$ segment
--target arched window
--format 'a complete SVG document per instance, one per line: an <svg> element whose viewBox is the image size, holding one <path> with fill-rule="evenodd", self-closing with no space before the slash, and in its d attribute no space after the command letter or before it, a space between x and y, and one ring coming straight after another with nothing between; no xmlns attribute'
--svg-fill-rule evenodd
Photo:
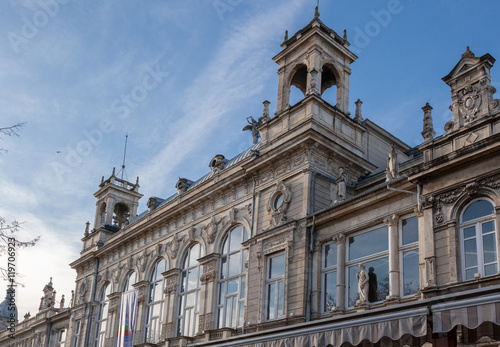
<svg viewBox="0 0 500 347"><path fill-rule="evenodd" d="M124 284L122 292L126 292L134 289L133 286L137 281L137 275L135 271L133 272L131 272L127 277Z"/></svg>
<svg viewBox="0 0 500 347"><path fill-rule="evenodd" d="M246 266L248 250L243 248L241 244L248 240L247 230L241 225L232 229L226 236L222 244L221 255L221 263L219 281L218 312L218 328L229 327L234 329L243 326L244 316L244 307L246 283Z"/></svg>
<svg viewBox="0 0 500 347"><path fill-rule="evenodd" d="M165 285L165 281L162 273L166 271L166 261L162 259L156 263L152 271L150 278L150 282L148 290L147 306L145 326L145 341L147 342L154 343L158 341L160 337L160 333L163 302L163 293Z"/></svg>
<svg viewBox="0 0 500 347"><path fill-rule="evenodd" d="M200 266L197 260L203 256L202 247L198 243L191 246L185 254L182 265L181 280L179 300L179 310L177 326L177 336L193 336L196 334L198 326L200 297Z"/></svg>
<svg viewBox="0 0 500 347"><path fill-rule="evenodd" d="M96 325L96 333L95 338L94 347L103 347L105 344L106 336L106 332L108 317L109 301L108 296L111 292L111 285L107 284L102 290L99 299L99 304L98 319Z"/></svg>
<svg viewBox="0 0 500 347"><path fill-rule="evenodd" d="M495 223L495 211L492 203L486 200L477 200L469 204L462 213L460 227L460 233L462 249L462 258L463 280L469 280L474 279L477 273L481 277L495 275L498 273L497 239Z"/></svg>

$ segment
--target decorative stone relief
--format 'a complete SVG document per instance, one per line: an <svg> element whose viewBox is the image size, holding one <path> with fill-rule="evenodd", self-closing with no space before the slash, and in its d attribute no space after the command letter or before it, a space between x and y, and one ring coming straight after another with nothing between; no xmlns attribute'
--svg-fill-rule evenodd
<svg viewBox="0 0 500 347"><path fill-rule="evenodd" d="M338 244L343 244L345 241L346 235L343 233L341 233L334 236L333 235L332 241L333 241Z"/></svg>
<svg viewBox="0 0 500 347"><path fill-rule="evenodd" d="M122 270L125 266L125 264L122 264L118 263L117 266L112 269L111 273L111 277L112 279L114 284L117 285L119 281Z"/></svg>
<svg viewBox="0 0 500 347"><path fill-rule="evenodd" d="M431 112L433 108L428 104L430 103L426 103L426 105L421 109L424 111L423 126L423 130L421 133L424 139L424 141L428 141L433 139L436 133L435 132L433 127L433 123L432 114Z"/></svg>
<svg viewBox="0 0 500 347"><path fill-rule="evenodd" d="M478 112L479 112L482 100L481 96L478 92L478 88L471 86L467 86L459 92L459 99L458 103L461 117L464 119L464 125L466 126L475 120Z"/></svg>
<svg viewBox="0 0 500 347"><path fill-rule="evenodd" d="M224 220L225 216L222 217L217 221L215 216L212 216L211 222L202 228L203 231L208 243L210 244L214 243L216 236L218 231L219 225Z"/></svg>
<svg viewBox="0 0 500 347"><path fill-rule="evenodd" d="M384 219L383 222L388 226L393 226L397 224L399 219L399 218L396 214L392 214L391 216Z"/></svg>
<svg viewBox="0 0 500 347"><path fill-rule="evenodd" d="M216 272L215 267L213 264L205 264L207 265L203 265L203 273L200 277L200 280L202 284L205 284L214 280L215 280L216 276Z"/></svg>
<svg viewBox="0 0 500 347"><path fill-rule="evenodd" d="M268 241L263 244L263 253L266 254L274 253L275 252L283 249L286 247L288 240L288 236L284 236L286 237L282 237Z"/></svg>
<svg viewBox="0 0 500 347"><path fill-rule="evenodd" d="M184 239L185 235L179 237L178 234L175 234L170 242L167 243L167 253L170 257L171 259L175 259L178 253L179 248L180 246L180 242Z"/></svg>
<svg viewBox="0 0 500 347"><path fill-rule="evenodd" d="M292 196L290 186L281 181L278 181L274 189L270 195L267 205L267 211L271 216L269 229L270 228L278 226L282 224L288 220L286 213L288 209Z"/></svg>
<svg viewBox="0 0 500 347"><path fill-rule="evenodd" d="M171 294L171 293L176 291L177 287L177 276L171 276L166 279L166 284L164 292L166 294Z"/></svg>

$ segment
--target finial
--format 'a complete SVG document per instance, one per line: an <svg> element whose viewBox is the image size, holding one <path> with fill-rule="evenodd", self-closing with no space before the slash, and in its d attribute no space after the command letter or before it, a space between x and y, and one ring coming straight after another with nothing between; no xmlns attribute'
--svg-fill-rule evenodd
<svg viewBox="0 0 500 347"><path fill-rule="evenodd" d="M86 223L86 226L84 234L85 237L89 235L89 227L90 223L88 220Z"/></svg>
<svg viewBox="0 0 500 347"><path fill-rule="evenodd" d="M354 120L359 123L363 122L363 120L361 106L363 102L359 99L354 103L356 104L356 108Z"/></svg>
<svg viewBox="0 0 500 347"><path fill-rule="evenodd" d="M136 186L139 186L139 176L137 176L136 181Z"/></svg>
<svg viewBox="0 0 500 347"><path fill-rule="evenodd" d="M466 47L466 52L462 54L462 57L465 58L471 58L475 57L475 54L471 51L469 46Z"/></svg>
<svg viewBox="0 0 500 347"><path fill-rule="evenodd" d="M101 183L101 184L104 183L104 176L102 176Z"/></svg>
<svg viewBox="0 0 500 347"><path fill-rule="evenodd" d="M264 106L263 113L262 117L258 120L263 123L270 121L270 115L269 108L270 102L267 100L266 99L263 103Z"/></svg>
<svg viewBox="0 0 500 347"><path fill-rule="evenodd" d="M433 109L428 102L426 105L421 109L424 111L423 126L423 130L421 133L424 139L424 142L433 139L436 133L435 132L433 128L433 122L431 110Z"/></svg>
<svg viewBox="0 0 500 347"><path fill-rule="evenodd" d="M113 167L112 174L112 176L115 176L115 167Z"/></svg>
<svg viewBox="0 0 500 347"><path fill-rule="evenodd" d="M318 6L315 7L315 11L314 18L319 18L320 15L319 10L319 0L318 2Z"/></svg>
<svg viewBox="0 0 500 347"><path fill-rule="evenodd" d="M347 40L347 31L348 30L344 29L343 34L343 39L346 40Z"/></svg>
<svg viewBox="0 0 500 347"><path fill-rule="evenodd" d="M287 41L288 39L288 30L285 31L284 41Z"/></svg>

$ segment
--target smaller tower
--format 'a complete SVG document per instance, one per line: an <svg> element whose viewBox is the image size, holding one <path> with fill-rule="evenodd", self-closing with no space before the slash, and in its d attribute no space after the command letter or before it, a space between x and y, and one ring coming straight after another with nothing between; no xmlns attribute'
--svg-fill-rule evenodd
<svg viewBox="0 0 500 347"><path fill-rule="evenodd" d="M127 225L132 218L136 217L139 200L143 195L138 192L139 188L139 180L138 176L135 184L115 176L115 169L113 168L112 175L106 180L103 179L98 190L94 195L97 199L96 208L96 212L94 224L94 229L104 228L109 231L117 231Z"/></svg>

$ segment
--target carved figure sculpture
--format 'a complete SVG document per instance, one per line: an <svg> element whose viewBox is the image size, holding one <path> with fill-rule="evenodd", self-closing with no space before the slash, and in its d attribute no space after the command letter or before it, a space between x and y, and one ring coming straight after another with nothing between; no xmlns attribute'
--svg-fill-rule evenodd
<svg viewBox="0 0 500 347"><path fill-rule="evenodd" d="M366 304L368 300L369 286L369 277L368 273L364 264L360 263L359 265L360 271L356 275L358 282L359 304Z"/></svg>
<svg viewBox="0 0 500 347"><path fill-rule="evenodd" d="M369 284L368 297L368 301L370 302L374 302L378 301L377 289L378 289L377 275L374 272L374 268L370 266L368 274L369 278L368 286Z"/></svg>
<svg viewBox="0 0 500 347"><path fill-rule="evenodd" d="M346 196L346 177L343 167L339 168L339 177L337 181L337 192L338 200L340 201L344 201Z"/></svg>
<svg viewBox="0 0 500 347"><path fill-rule="evenodd" d="M262 124L260 118L258 123L252 116L251 116L246 119L249 124L245 126L242 130L243 131L247 131L247 130L251 131L253 139L253 144L257 144L260 137L260 133L259 133L258 129Z"/></svg>
<svg viewBox="0 0 500 347"><path fill-rule="evenodd" d="M399 166L396 149L394 148L394 144L391 144L391 151L390 149L388 160L386 174L386 181L389 181L395 179L399 177Z"/></svg>

